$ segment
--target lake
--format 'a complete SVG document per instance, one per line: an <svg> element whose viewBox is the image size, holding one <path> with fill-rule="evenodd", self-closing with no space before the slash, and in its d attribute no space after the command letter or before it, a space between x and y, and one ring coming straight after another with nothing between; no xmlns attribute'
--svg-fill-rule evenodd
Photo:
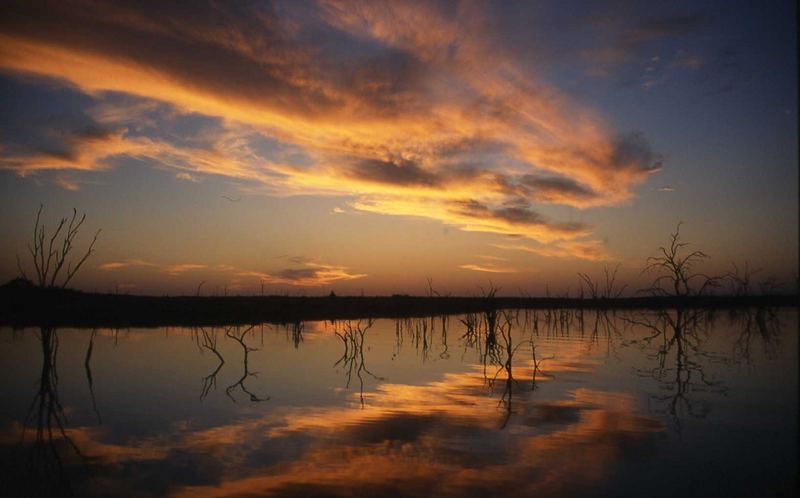
<svg viewBox="0 0 800 498"><path fill-rule="evenodd" d="M577 310L518 310L437 317L198 328L110 329L0 329L2 481L5 496L475 496L792 496L796 482L798 458L798 310L769 309L584 312Z"/></svg>

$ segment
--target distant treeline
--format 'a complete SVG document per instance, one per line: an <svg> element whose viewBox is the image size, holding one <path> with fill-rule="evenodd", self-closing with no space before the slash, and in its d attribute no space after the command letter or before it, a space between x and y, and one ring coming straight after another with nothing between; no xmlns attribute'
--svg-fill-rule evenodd
<svg viewBox="0 0 800 498"><path fill-rule="evenodd" d="M719 308L769 306L780 307L798 307L798 295L711 295L592 298L546 297L451 297L395 295L384 297L348 296L309 297L273 296L145 296L87 293L69 289L45 288L23 285L17 280L0 287L0 325L15 326L55 326L110 327L182 325L223 325L263 323L289 323L308 320L325 320L371 318L399 318L479 312L494 309L548 309L563 308L608 309Z"/></svg>

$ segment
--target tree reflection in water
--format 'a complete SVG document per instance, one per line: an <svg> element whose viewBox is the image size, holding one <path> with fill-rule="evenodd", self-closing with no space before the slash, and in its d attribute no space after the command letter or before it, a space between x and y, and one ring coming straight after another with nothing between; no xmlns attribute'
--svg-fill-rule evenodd
<svg viewBox="0 0 800 498"><path fill-rule="evenodd" d="M200 398L204 399L212 389L216 389L216 378L225 363L224 359L219 351L217 343L217 333L213 328L209 331L202 327L198 329L193 330L196 339L201 351L204 349L210 351L216 356L219 361L215 369L210 373L202 378L202 382L203 386Z"/></svg>
<svg viewBox="0 0 800 498"><path fill-rule="evenodd" d="M751 343L760 340L763 350L767 358L775 358L780 345L780 332L782 328L776 309L767 308L759 308L753 309L749 308L742 310L730 310L729 319L732 326L741 325L741 332L734 343L732 351L733 362L750 365L752 361Z"/></svg>
<svg viewBox="0 0 800 498"><path fill-rule="evenodd" d="M351 321L347 321L338 326L338 324L334 324L334 331L336 336L341 340L343 349L341 357L332 366L344 368L346 379L346 388L349 388L353 373L355 373L359 383L359 396L361 407L364 408L364 381L363 374L367 374L376 380L381 381L386 380L374 374L367 368L364 355L364 346L365 336L368 330L374 325L374 319L367 319L365 325L362 325L362 320L358 320L355 324Z"/></svg>
<svg viewBox="0 0 800 498"><path fill-rule="evenodd" d="M482 417L479 430L516 428L506 433L519 435L525 424L547 423L547 416L580 416L582 408L560 398L556 403L547 400L552 391L542 389L542 379L553 379L564 361L552 354L566 338L579 339L580 353L609 358L625 351L651 364L635 370L636 375L654 381L658 391L648 394L651 411L667 416L676 434L682 435L687 417L707 417L714 397L725 394L729 388L719 377L709 374L713 366L754 365L760 344L767 358L774 358L779 350L782 326L774 309L748 309L719 312L689 309L679 309L654 312L583 312L579 310L505 310L462 315L457 318L435 317L396 320L393 357L403 354L403 348L412 346L421 364L447 360L455 347L463 347L462 362L470 364L473 383L454 384L449 389L444 381L426 392L463 401L491 396L497 400L497 412L490 398L488 412L476 413L473 417ZM60 341L56 329L40 328L36 341L43 360L37 390L23 421L21 444L27 456L16 464L24 468L8 494L44 496L81 495L89 475L97 472L97 448L68 428L67 413L59 398L57 361ZM216 363L211 372L202 377L201 399L212 394L228 357L242 358L242 372L224 393L235 402L238 391L254 402L270 399L256 394L264 386L252 388L247 383L258 374L249 370L253 326L192 329L193 338L200 351L212 353ZM366 367L371 355L367 337L375 320L333 322L333 331L343 350L334 367L344 372L348 389L356 381L361 408L370 397L364 393L367 376L379 382L386 381ZM103 399L95 399L95 380L91 367L100 350L95 348L99 332L91 330L82 360L89 392L87 405L102 424L98 403L103 407ZM429 421L450 420L457 425L457 415L440 412L455 406L429 399L432 413L403 412L399 419ZM294 349L308 346L303 337L307 325L298 323L286 327L286 340ZM724 328L734 333L722 342L710 340L716 322L728 319ZM375 410L364 412L365 420L382 411L393 399L377 396ZM448 324L456 324L460 329L448 346ZM391 385L381 384L386 393L392 393ZM309 337L314 338L315 327L308 327ZM402 426L388 426L387 430L402 430ZM536 400L531 393L539 389Z"/></svg>
<svg viewBox="0 0 800 498"><path fill-rule="evenodd" d="M238 389L246 394L251 402L255 402L268 401L270 397L263 398L256 395L247 388L245 381L251 377L257 377L258 373L249 371L248 364L248 357L250 352L257 351L257 349L248 346L245 342L245 336L255 328L255 324L244 328L237 326L229 327L225 327L225 336L237 342L243 348L243 358L242 362L243 368L243 372L241 377L237 381L226 388L225 393L232 401L236 402L236 398L231 394Z"/></svg>
<svg viewBox="0 0 800 498"><path fill-rule="evenodd" d="M42 364L37 391L24 419L21 438L21 444L28 446L28 456L25 462L24 471L23 490L8 490L11 496L17 491L21 494L36 496L71 496L75 495L65 468L65 460L69 466L75 459L86 464L86 459L77 446L66 432L68 421L64 408L59 398L59 378L57 366L59 339L57 329L43 327L39 330ZM93 331L89 344L85 364L93 405L96 411L90 365L90 361L94 335ZM33 441L28 440L28 429L34 430Z"/></svg>
<svg viewBox="0 0 800 498"><path fill-rule="evenodd" d="M678 309L674 310L664 310L653 313L640 313L631 318L624 318L628 323L641 327L648 332L642 337L628 341L625 345L638 345L648 351L647 358L656 362L654 367L647 369L637 369L637 375L654 379L665 394L650 394L649 399L656 404L652 408L655 412L667 414L671 417L675 431L680 435L682 431L682 417L705 418L710 409L708 401L693 396L699 393L725 394L727 388L723 381L717 380L706 374L707 363L717 363L729 361L724 355L706 350L705 346L710 334L715 314L707 309Z"/></svg>

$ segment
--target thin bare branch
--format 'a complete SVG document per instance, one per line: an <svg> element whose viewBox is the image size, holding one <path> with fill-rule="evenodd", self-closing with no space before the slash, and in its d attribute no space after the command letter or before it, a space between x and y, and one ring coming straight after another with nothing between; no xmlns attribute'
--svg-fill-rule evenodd
<svg viewBox="0 0 800 498"><path fill-rule="evenodd" d="M69 259L73 249L75 240L86 218L85 213L79 216L75 208L70 218L62 218L55 229L48 237L41 215L43 211L43 205L40 204L36 217L33 233L33 245L27 246L36 275L36 284L40 287L66 287L87 259L94 251L94 247L101 230L96 232L88 248L74 267ZM17 265L21 278L27 278L27 273L18 255L17 257ZM59 283L59 278L66 263L66 272L63 281Z"/></svg>

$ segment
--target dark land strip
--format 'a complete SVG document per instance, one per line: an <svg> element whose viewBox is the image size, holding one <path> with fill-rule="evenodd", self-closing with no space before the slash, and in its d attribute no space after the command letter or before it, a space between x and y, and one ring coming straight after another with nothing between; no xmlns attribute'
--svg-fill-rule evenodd
<svg viewBox="0 0 800 498"><path fill-rule="evenodd" d="M326 320L372 318L399 318L482 312L494 309L561 309L567 308L612 310L619 309L719 308L754 307L798 307L798 295L771 295L664 297L632 297L599 299L558 297L540 298L522 297L435 297L396 295L383 297L351 296L306 297L298 296L148 296L89 293L67 289L45 289L7 284L0 287L0 325L19 327L26 326L127 327L225 325L264 323L290 323L309 320Z"/></svg>

